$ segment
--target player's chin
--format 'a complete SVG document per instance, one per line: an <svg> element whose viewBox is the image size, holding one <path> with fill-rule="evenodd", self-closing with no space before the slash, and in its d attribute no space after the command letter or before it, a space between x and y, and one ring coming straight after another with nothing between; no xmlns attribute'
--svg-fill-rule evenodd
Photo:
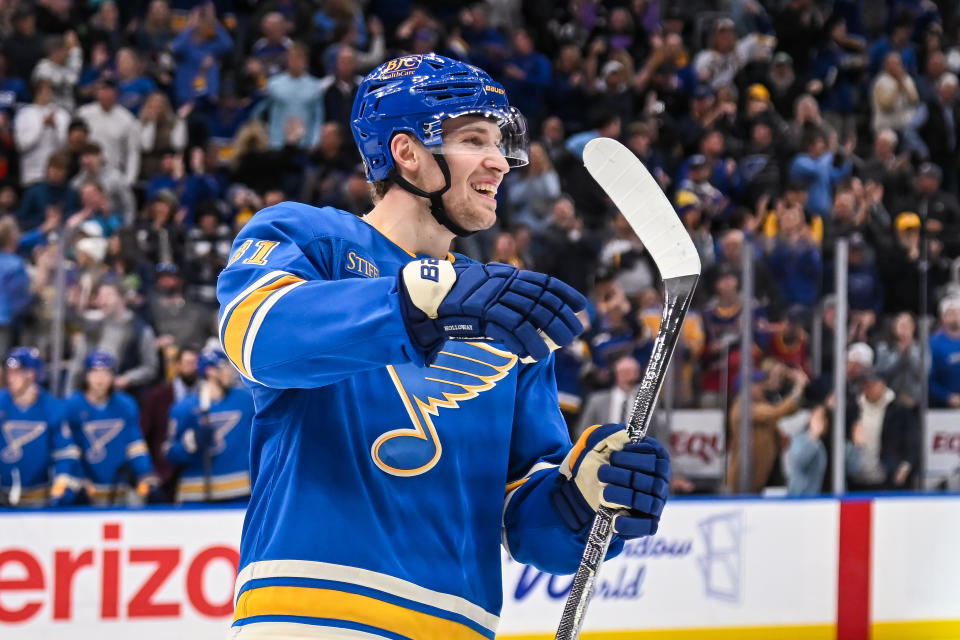
<svg viewBox="0 0 960 640"><path fill-rule="evenodd" d="M493 206L475 206L468 208L460 218L458 224L468 231L475 232L488 229L496 223L497 217L495 203Z"/></svg>

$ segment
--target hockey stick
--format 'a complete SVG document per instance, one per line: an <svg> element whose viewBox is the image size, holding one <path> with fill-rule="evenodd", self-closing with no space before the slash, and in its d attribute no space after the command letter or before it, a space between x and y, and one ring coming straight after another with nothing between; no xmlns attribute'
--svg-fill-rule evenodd
<svg viewBox="0 0 960 640"><path fill-rule="evenodd" d="M11 485L9 490L4 490L0 485L0 506L5 506L14 507L18 505L21 497L21 483L19 470L16 466L11 469Z"/></svg>
<svg viewBox="0 0 960 640"><path fill-rule="evenodd" d="M662 277L665 294L664 309L650 359L633 405L627 427L631 442L639 442L646 434L657 399L700 273L701 265L695 246L672 206L654 179L636 156L619 142L608 138L596 138L586 145L583 156L587 170L619 209L654 260ZM616 511L601 505L594 519L582 558L565 605L556 636L556 640L576 640L579 636L599 568L606 554L612 534L612 519Z"/></svg>
<svg viewBox="0 0 960 640"><path fill-rule="evenodd" d="M203 485L205 502L212 502L213 495L212 484L212 452L210 451L212 444L212 436L208 439L205 435L204 442L206 443L202 452L204 479ZM199 407L201 411L201 417L199 421L199 428L204 429L208 431L212 429L210 417L211 398L207 380L201 382L198 392L199 396Z"/></svg>

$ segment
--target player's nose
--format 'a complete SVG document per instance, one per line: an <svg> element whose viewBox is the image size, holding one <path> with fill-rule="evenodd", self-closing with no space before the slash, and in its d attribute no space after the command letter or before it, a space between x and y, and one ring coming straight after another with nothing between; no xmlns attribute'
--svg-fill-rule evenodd
<svg viewBox="0 0 960 640"><path fill-rule="evenodd" d="M490 154L485 158L484 163L485 168L496 170L501 174L505 174L509 172L510 168L508 161L501 151L497 150L496 152Z"/></svg>

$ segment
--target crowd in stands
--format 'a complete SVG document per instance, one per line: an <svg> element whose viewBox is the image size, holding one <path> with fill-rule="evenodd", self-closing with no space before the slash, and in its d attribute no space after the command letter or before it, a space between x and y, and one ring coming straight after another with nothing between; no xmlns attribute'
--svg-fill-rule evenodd
<svg viewBox="0 0 960 640"><path fill-rule="evenodd" d="M951 0L655 0L459 3L337 0L195 1L9 0L0 11L0 354L22 344L37 349L36 363L20 354L6 363L56 386L64 397L89 394L91 370L109 369L112 388L130 397L152 465L138 493L156 500L184 499L184 483L207 498L233 499L236 493L211 493L209 455L199 462L196 453L224 443L203 437L200 422L168 434L170 407L198 401L197 354L213 359L217 343L216 277L230 260L232 239L256 211L287 199L364 214L373 204L349 128L352 100L363 75L391 56L435 52L475 63L494 75L529 121L530 166L510 172L498 193L499 226L455 242L455 249L479 260L505 262L558 276L591 298L587 331L574 345L555 354L561 405L573 435L594 422L623 421L659 326L662 299L656 267L638 238L581 166L582 148L597 135L620 139L639 157L668 194L700 255L704 272L676 352L674 405L727 410L730 451L736 452L740 385L751 384L753 434L752 491L777 483L796 493L820 492L830 457L830 406L846 401L849 481L854 489L915 488L920 464L919 406L960 408L960 163L960 14ZM845 302L833 293L836 240L849 240L849 286ZM753 255L754 305L745 311L740 293L743 252ZM812 413L807 427L787 439L778 421L803 407ZM846 357L849 397L832 397L833 361ZM238 385L213 364L220 402ZM927 367L924 372L917 325L930 319ZM851 350L833 354L833 335L844 330ZM753 325L754 344L740 345L741 322ZM836 327L836 305L848 305L848 327ZM740 359L750 358L753 376L740 381ZM694 485L678 476L673 490L690 491ZM64 366L51 371L53 353L64 353ZM733 454L728 465L731 486L739 463ZM60 319L66 327L60 345L53 342ZM3 471L0 492L12 481Z"/></svg>

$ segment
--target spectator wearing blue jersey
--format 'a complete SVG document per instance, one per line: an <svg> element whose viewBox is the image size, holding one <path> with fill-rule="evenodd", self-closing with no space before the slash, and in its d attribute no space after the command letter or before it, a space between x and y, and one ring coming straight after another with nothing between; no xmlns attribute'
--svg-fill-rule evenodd
<svg viewBox="0 0 960 640"><path fill-rule="evenodd" d="M77 500L79 487L79 450L73 440L66 421L62 402L41 388L38 382L43 370L43 363L36 348L28 347L17 347L11 350L5 361L5 371L7 388L0 390L0 501L28 506L71 504Z"/></svg>
<svg viewBox="0 0 960 640"><path fill-rule="evenodd" d="M118 103L137 116L148 97L158 89L155 82L147 76L142 73L143 64L137 52L133 48L125 47L118 51L115 58L117 81Z"/></svg>
<svg viewBox="0 0 960 640"><path fill-rule="evenodd" d="M273 11L265 14L260 22L260 30L262 37L255 42L252 49L252 55L263 63L268 73L272 76L281 72L288 53L293 46L293 41L287 36L290 26L283 13Z"/></svg>
<svg viewBox="0 0 960 640"><path fill-rule="evenodd" d="M853 126L856 109L857 92L868 63L863 39L848 33L846 20L838 14L833 14L823 28L828 38L814 59L812 77L821 83L820 103L823 111L834 115L846 125Z"/></svg>
<svg viewBox="0 0 960 640"><path fill-rule="evenodd" d="M621 117L617 113L610 111L602 111L593 116L594 128L570 136L566 142L566 149L576 157L578 161L582 159L584 148L589 141L598 137L620 138L622 123Z"/></svg>
<svg viewBox="0 0 960 640"><path fill-rule="evenodd" d="M334 121L340 124L344 130L349 130L351 118L351 107L359 85L363 77L357 74L357 58L355 50L348 46L343 46L338 49L333 69L321 81L322 85L325 117L325 121Z"/></svg>
<svg viewBox="0 0 960 640"><path fill-rule="evenodd" d="M169 3L165 0L150 0L147 12L134 36L134 41L138 50L149 56L151 60L156 60L165 52L174 38L174 34L171 24L171 15Z"/></svg>
<svg viewBox="0 0 960 640"><path fill-rule="evenodd" d="M12 112L18 104L26 103L30 101L30 94L26 82L21 78L8 72L7 57L3 51L0 51L0 110Z"/></svg>
<svg viewBox="0 0 960 640"><path fill-rule="evenodd" d="M871 254L866 240L861 233L855 233L850 236L849 243L848 284L848 300L850 312L851 339L867 342L867 335L876 324L878 315L884 305L884 290L877 271L875 259Z"/></svg>
<svg viewBox="0 0 960 640"><path fill-rule="evenodd" d="M778 235L766 257L766 264L777 283L784 305L788 307L798 304L808 307L812 306L818 298L822 271L822 261L820 251L810 235L809 230L805 223L802 209L798 203L779 202L778 207Z"/></svg>
<svg viewBox="0 0 960 640"><path fill-rule="evenodd" d="M225 28L217 20L213 3L205 3L192 9L187 24L170 46L177 61L174 83L175 96L178 106L188 101L204 98L215 100L220 88L220 65L222 60L231 50L233 43Z"/></svg>
<svg viewBox="0 0 960 640"><path fill-rule="evenodd" d="M532 37L526 29L517 29L513 35L513 54L506 60L503 70L503 85L509 95L514 97L515 106L529 117L531 128L539 128L540 118L543 110L545 97L550 87L552 76L550 60L540 52L535 51Z"/></svg>
<svg viewBox="0 0 960 640"><path fill-rule="evenodd" d="M11 215L2 215L0 219L0 353L5 353L10 349L13 333L19 320L31 303L30 278L28 274L25 261L17 253L20 234L16 221Z"/></svg>
<svg viewBox="0 0 960 640"><path fill-rule="evenodd" d="M940 305L940 329L930 337L931 367L929 377L929 384L931 405L937 407L960 408L960 296L951 296L943 300Z"/></svg>
<svg viewBox="0 0 960 640"><path fill-rule="evenodd" d="M822 217L827 216L830 211L833 185L839 180L850 175L852 171L852 164L845 156L852 152L854 141L851 139L846 142L842 150L831 150L823 131L815 130L806 132L803 152L794 157L789 170L790 180L802 180L809 184L809 194L807 204L808 210Z"/></svg>
<svg viewBox="0 0 960 640"><path fill-rule="evenodd" d="M78 193L66 182L69 161L69 156L64 152L58 152L51 155L47 163L45 180L30 187L23 196L17 212L17 218L21 231L28 232L41 225L47 217L48 210L52 207L59 209L62 215L68 216L77 210L80 206Z"/></svg>
<svg viewBox="0 0 960 640"><path fill-rule="evenodd" d="M910 37L913 30L913 21L909 15L902 14L895 17L891 22L890 34L882 36L873 43L869 50L869 72L871 76L877 75L881 70L887 55L893 52L899 53L904 67L910 75L915 77L918 72L918 64L916 51Z"/></svg>
<svg viewBox="0 0 960 640"><path fill-rule="evenodd" d="M224 353L218 349L209 349L201 352L198 361L199 390L173 405L170 411L170 432L164 448L167 459L182 469L177 494L177 502L217 501L246 502L250 494L249 455L250 431L254 413L253 397L246 388L238 386L236 372Z"/></svg>
<svg viewBox="0 0 960 640"><path fill-rule="evenodd" d="M66 414L74 440L81 450L81 462L84 472L84 489L89 500L98 505L121 503L141 503L155 493L158 482L153 471L147 447L140 432L138 407L135 400L124 392L114 390L113 385L117 361L113 355L103 350L94 349L84 358L85 382L83 391L77 391L66 400Z"/></svg>
<svg viewBox="0 0 960 640"><path fill-rule="evenodd" d="M319 140L322 125L324 121L324 92L321 80L308 72L309 51L307 45L297 42L286 53L286 71L270 78L266 92L266 99L260 102L254 111L254 117L265 110L267 114L270 146L277 150L290 142L304 147L313 147ZM303 133L299 140L289 140L287 134L291 120L298 120Z"/></svg>

